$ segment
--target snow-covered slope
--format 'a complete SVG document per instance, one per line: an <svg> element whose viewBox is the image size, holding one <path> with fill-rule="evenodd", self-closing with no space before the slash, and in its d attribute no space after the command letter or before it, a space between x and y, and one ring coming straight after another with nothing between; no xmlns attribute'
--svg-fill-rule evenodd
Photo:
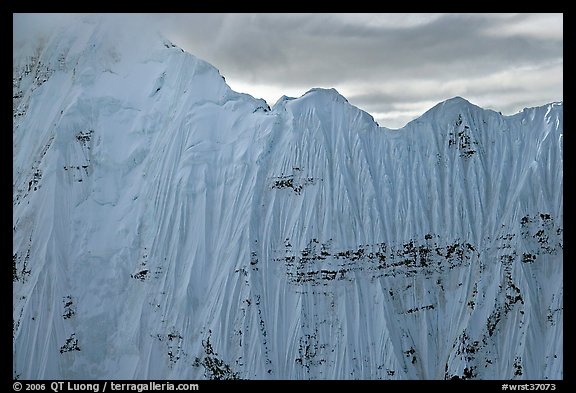
<svg viewBox="0 0 576 393"><path fill-rule="evenodd" d="M479 379L558 379L563 377L563 192L563 105L557 102L509 116L482 109L459 97L444 101L398 131L378 127L371 116L348 103L336 90L313 89L298 99L283 97L270 109L265 101L231 91L216 68L159 38L143 48L124 45L97 22L86 20L80 26L54 35L40 44L14 48L13 209L13 376L25 379L189 379L212 378L304 379L440 379L457 377Z"/></svg>

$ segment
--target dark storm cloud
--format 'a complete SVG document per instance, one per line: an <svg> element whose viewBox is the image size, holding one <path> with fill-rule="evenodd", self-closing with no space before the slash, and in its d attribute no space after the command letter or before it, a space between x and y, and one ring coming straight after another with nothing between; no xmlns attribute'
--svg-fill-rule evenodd
<svg viewBox="0 0 576 393"><path fill-rule="evenodd" d="M203 33L193 41L199 51L205 53L231 72L256 80L261 78L272 79L282 74L281 83L293 83L312 86L336 81L340 78L348 80L360 80L396 77L418 78L431 76L449 79L453 73L464 74L488 73L506 66L519 66L529 64L539 64L562 55L562 39L529 37L525 35L498 35L499 31L506 25L529 17L524 15L502 18L486 15L444 15L424 24L408 28L387 26L384 19L381 26L365 26L358 24L347 24L329 15L250 15L226 15L219 24L205 25L201 17L190 17L203 25Z"/></svg>

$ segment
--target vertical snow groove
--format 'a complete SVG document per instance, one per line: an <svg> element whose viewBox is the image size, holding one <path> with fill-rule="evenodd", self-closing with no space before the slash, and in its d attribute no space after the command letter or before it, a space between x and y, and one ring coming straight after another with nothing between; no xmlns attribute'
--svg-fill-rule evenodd
<svg viewBox="0 0 576 393"><path fill-rule="evenodd" d="M101 42L108 34L95 24L87 32L49 41L33 60L15 51L13 157L13 367L21 379L157 378L402 379L482 378L529 379L562 378L563 134L562 105L554 104L507 117L478 108L459 97L442 103L399 131L378 128L370 116L352 106L334 90L315 89L297 99L283 98L271 111L263 101L232 92L214 68L168 44L138 54L136 49Z"/></svg>

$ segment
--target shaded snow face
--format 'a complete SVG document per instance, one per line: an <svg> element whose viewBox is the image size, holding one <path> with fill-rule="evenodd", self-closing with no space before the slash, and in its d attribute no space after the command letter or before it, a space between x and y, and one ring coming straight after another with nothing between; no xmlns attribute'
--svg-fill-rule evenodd
<svg viewBox="0 0 576 393"><path fill-rule="evenodd" d="M460 98L444 101L399 131L377 127L371 116L352 106L334 90L314 89L298 99L282 98L271 110L264 101L231 91L215 68L163 40L153 40L147 49L116 46L99 24L87 20L81 29L57 33L40 45L14 50L13 87L13 376L26 379L225 379L244 378L301 379L535 379L562 379L563 255L563 104L550 104L507 117L477 107Z"/></svg>

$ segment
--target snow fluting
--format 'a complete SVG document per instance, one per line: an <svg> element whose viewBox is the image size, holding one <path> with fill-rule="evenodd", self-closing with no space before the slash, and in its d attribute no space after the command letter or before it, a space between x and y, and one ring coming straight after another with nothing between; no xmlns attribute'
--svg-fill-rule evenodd
<svg viewBox="0 0 576 393"><path fill-rule="evenodd" d="M459 96L440 103L401 129L386 129L333 89L312 89L299 98L282 97L271 109L266 102L231 90L217 69L160 37L146 46L125 46L98 23L88 20L33 45L13 49L13 374L20 379L501 379L562 379L563 371L563 104L551 103L508 116L478 107Z"/></svg>

